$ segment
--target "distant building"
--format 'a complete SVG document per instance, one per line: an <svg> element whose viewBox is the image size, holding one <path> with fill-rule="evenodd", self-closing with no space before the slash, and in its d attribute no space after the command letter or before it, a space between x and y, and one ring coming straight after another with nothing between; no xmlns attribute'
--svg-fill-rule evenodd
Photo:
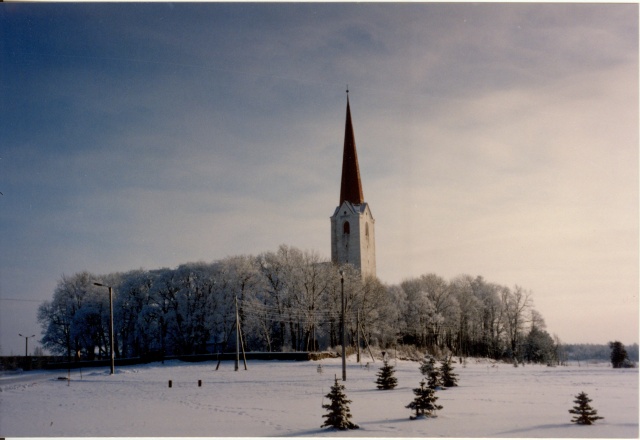
<svg viewBox="0 0 640 440"><path fill-rule="evenodd" d="M347 263L352 265L361 272L363 279L369 276L376 276L375 237L375 222L368 204L364 200L357 156L355 140L351 117L349 99L347 94L346 121L343 156L340 197L340 202L331 219L331 248L332 262L339 265Z"/></svg>

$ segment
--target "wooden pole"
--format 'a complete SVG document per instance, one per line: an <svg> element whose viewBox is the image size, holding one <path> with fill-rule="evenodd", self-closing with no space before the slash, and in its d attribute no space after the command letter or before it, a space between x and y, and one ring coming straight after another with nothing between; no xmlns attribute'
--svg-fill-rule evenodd
<svg viewBox="0 0 640 440"><path fill-rule="evenodd" d="M375 362L374 355L373 357L372 351L365 334L363 329L361 325L360 326L359 331L362 331L362 335L371 357L373 362Z"/></svg>
<svg viewBox="0 0 640 440"><path fill-rule="evenodd" d="M223 356L225 352L224 351L229 341L226 338L223 344L222 352L219 354L218 363L216 367L216 372L219 368L220 364L222 360L222 354ZM232 333L236 325L235 321L232 327L231 331Z"/></svg>
<svg viewBox="0 0 640 440"><path fill-rule="evenodd" d="M340 271L341 279L341 334L342 356L342 380L346 382L346 358L345 335L345 311L344 288L344 278L343 273L344 272Z"/></svg>
<svg viewBox="0 0 640 440"><path fill-rule="evenodd" d="M238 306L237 301L237 297L235 298L236 320L236 356L235 360L234 371L238 371L239 369L239 357L240 351L239 347L240 343L239 319Z"/></svg>
<svg viewBox="0 0 640 440"><path fill-rule="evenodd" d="M357 329L356 333L357 339L357 363L361 363L360 350L360 334L359 330L360 326L360 310L358 310L357 313Z"/></svg>

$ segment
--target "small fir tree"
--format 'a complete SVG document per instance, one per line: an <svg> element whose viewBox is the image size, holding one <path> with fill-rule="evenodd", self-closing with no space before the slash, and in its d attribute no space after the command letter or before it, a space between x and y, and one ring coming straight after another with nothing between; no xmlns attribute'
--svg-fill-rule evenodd
<svg viewBox="0 0 640 440"><path fill-rule="evenodd" d="M421 360L420 370L423 375L427 377L428 381L427 386L435 390L440 389L444 389L441 382L440 377L440 373L435 364L435 358L427 354L422 362Z"/></svg>
<svg viewBox="0 0 640 440"><path fill-rule="evenodd" d="M322 404L323 408L330 411L322 417L326 419L321 428L326 427L332 427L341 430L354 429L358 429L359 426L350 421L351 415L348 404L352 401L347 399L344 393L345 387L338 383L337 377L335 377L335 382L330 391L326 396L330 400L330 404Z"/></svg>
<svg viewBox="0 0 640 440"><path fill-rule="evenodd" d="M571 421L578 424L590 425L594 423L597 419L603 419L603 417L597 415L597 410L593 409L589 404L593 399L588 398L587 393L582 392L576 396L576 400L574 400L575 406L568 412L572 414L576 414Z"/></svg>
<svg viewBox="0 0 640 440"><path fill-rule="evenodd" d="M433 369L429 374L427 383L428 387L434 390L444 390L446 389L442 384L440 376L440 372L436 369Z"/></svg>
<svg viewBox="0 0 640 440"><path fill-rule="evenodd" d="M393 366L389 364L387 360L383 360L383 366L379 370L377 374L377 381L376 379L377 388L387 390L394 389L397 385L397 380L395 376L395 371Z"/></svg>
<svg viewBox="0 0 640 440"><path fill-rule="evenodd" d="M435 403L438 398L435 395L435 390L426 386L424 379L420 383L420 388L413 389L414 396L416 396L413 401L405 407L416 411L416 415L409 418L413 419L429 416L431 417L435 417L434 412L443 408L442 406Z"/></svg>
<svg viewBox="0 0 640 440"><path fill-rule="evenodd" d="M458 386L457 381L457 375L453 373L453 368L451 364L451 358L448 358L442 361L440 370L441 376L441 382L444 387L449 387Z"/></svg>
<svg viewBox="0 0 640 440"><path fill-rule="evenodd" d="M435 358L427 353L424 358L420 361L420 365L419 367L420 371L424 376L428 377L431 372L436 369L435 362Z"/></svg>

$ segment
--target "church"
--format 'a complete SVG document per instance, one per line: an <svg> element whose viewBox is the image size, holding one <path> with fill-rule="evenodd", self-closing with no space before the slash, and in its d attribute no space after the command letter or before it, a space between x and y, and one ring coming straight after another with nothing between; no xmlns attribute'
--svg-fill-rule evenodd
<svg viewBox="0 0 640 440"><path fill-rule="evenodd" d="M331 258L333 263L338 265L350 264L360 271L363 279L376 275L375 230L375 222L370 209L364 198L363 193L350 108L349 98L347 89L347 100L340 197L339 204L330 219L331 223Z"/></svg>

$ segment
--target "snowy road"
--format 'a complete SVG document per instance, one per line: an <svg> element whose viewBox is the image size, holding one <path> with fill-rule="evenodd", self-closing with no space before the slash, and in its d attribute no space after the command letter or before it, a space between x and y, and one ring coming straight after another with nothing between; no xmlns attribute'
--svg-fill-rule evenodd
<svg viewBox="0 0 640 440"><path fill-rule="evenodd" d="M40 371L31 371L33 372L7 373L0 375L0 389L5 389L11 385L29 384L33 384L44 381L55 379L62 376L67 377L67 371L62 372ZM75 377L75 373L73 372L71 377Z"/></svg>

